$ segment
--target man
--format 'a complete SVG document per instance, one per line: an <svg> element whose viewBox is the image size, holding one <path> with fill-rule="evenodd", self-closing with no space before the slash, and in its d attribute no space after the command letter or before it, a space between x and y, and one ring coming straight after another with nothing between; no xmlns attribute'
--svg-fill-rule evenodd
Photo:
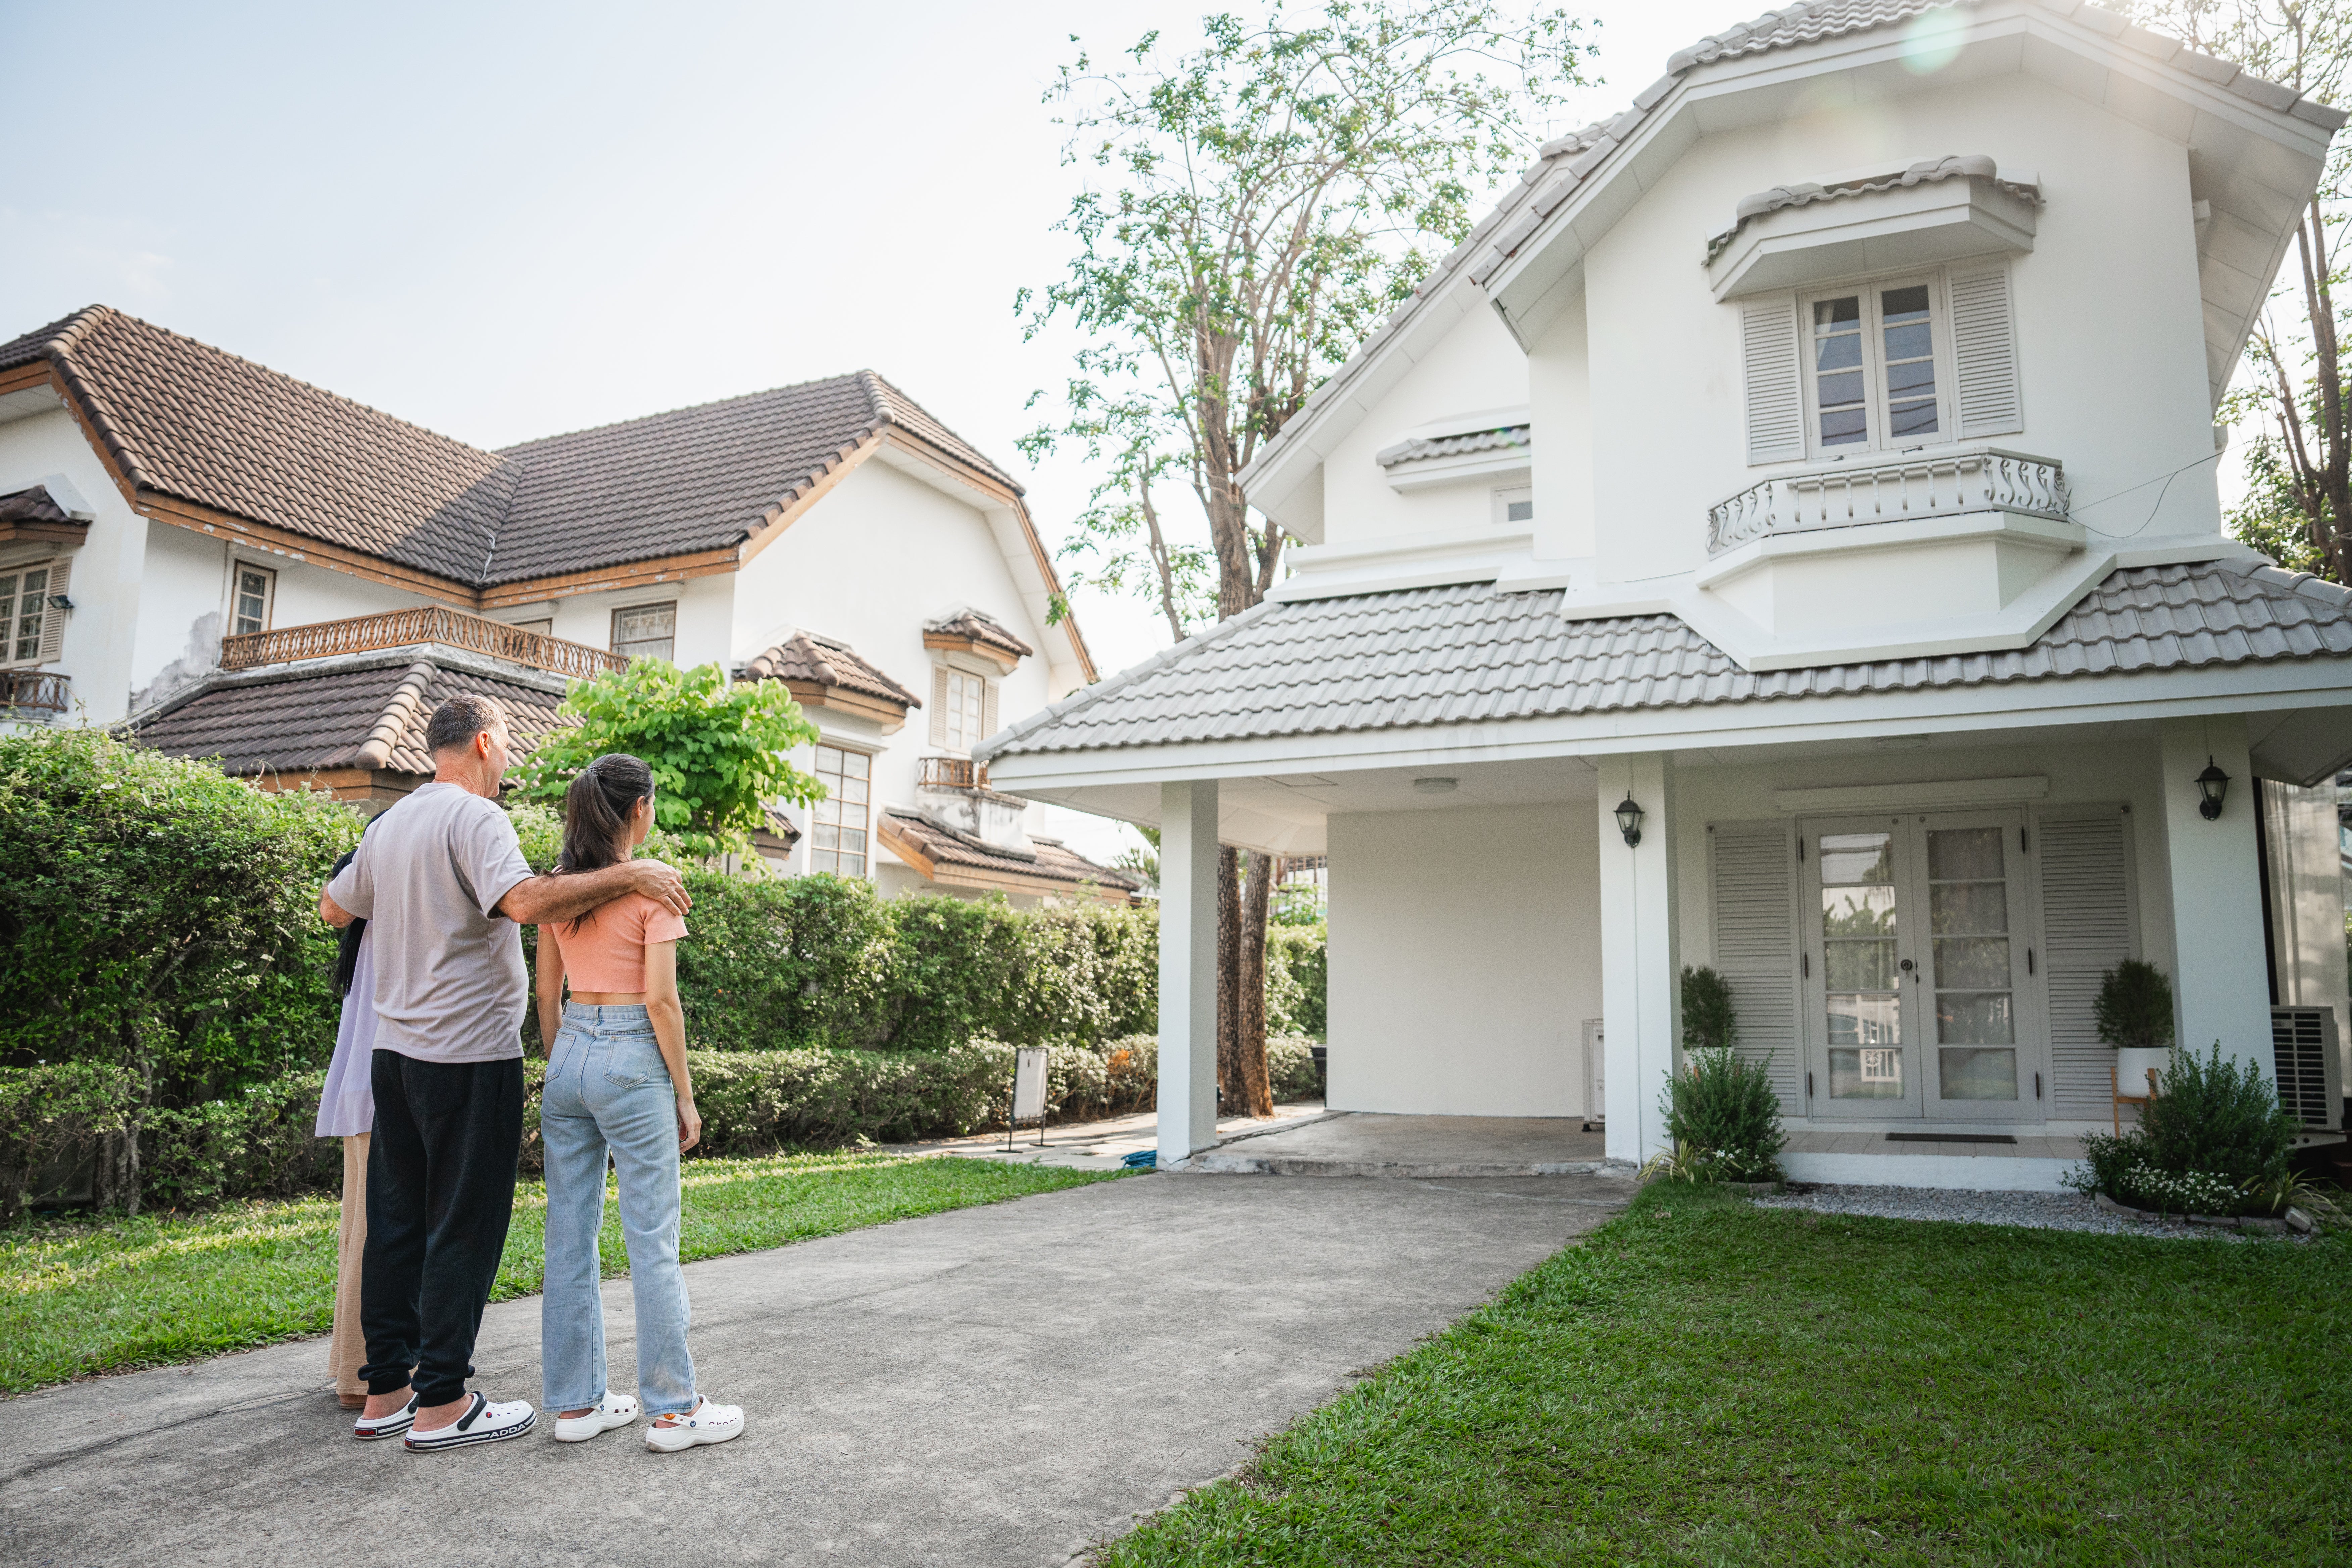
<svg viewBox="0 0 2352 1568"><path fill-rule="evenodd" d="M479 1322L500 1258L512 1209L524 1091L519 1029L529 995L519 925L574 918L634 889L683 914L689 903L677 871L643 859L560 879L531 874L509 821L495 803L510 755L504 713L488 699L461 693L436 709L426 726L435 777L372 823L355 858L321 892L320 915L337 928L366 918L373 963L376 1032L370 1073L376 1114L368 1166L362 1305L367 1399L354 1434L364 1440L404 1435L415 1452L520 1437L533 1428L536 1415L527 1401L494 1402L465 1386Z"/></svg>

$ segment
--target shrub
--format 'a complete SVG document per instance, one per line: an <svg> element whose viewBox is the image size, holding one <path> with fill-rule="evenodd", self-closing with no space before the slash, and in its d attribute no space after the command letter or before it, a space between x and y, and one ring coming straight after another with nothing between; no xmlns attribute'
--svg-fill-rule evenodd
<svg viewBox="0 0 2352 1568"><path fill-rule="evenodd" d="M357 815L321 793L258 791L207 763L165 757L88 728L26 730L0 736L0 1066L69 1061L110 1061L140 1075L142 1102L181 1105L323 1064L333 1045L335 1008L328 978L335 942L316 914L315 897L333 859L358 838Z"/></svg>
<svg viewBox="0 0 2352 1568"><path fill-rule="evenodd" d="M267 1085L255 1085L220 1100L150 1112L141 1136L142 1184L147 1202L159 1207L190 1208L230 1199L287 1196L336 1181L341 1168L339 1141L312 1135L324 1072L294 1075Z"/></svg>
<svg viewBox="0 0 2352 1568"><path fill-rule="evenodd" d="M1726 1179L1750 1181L1779 1179L1780 1172L1777 1157L1786 1140L1780 1125L1780 1106L1765 1064L1746 1061L1727 1046L1689 1051L1683 1071L1672 1079L1661 1104L1683 1165L1710 1169Z"/></svg>
<svg viewBox="0 0 2352 1568"><path fill-rule="evenodd" d="M1728 1049L1737 1044L1738 1027L1736 1007L1729 983L1712 968L1685 966L1681 973L1682 1042L1686 1050Z"/></svg>
<svg viewBox="0 0 2352 1568"><path fill-rule="evenodd" d="M2280 1103L2276 1089L2254 1061L2223 1057L2218 1039L2202 1060L2191 1050L2175 1049L2161 1081L2161 1093L2142 1109L2140 1126L2151 1167L2168 1173L2205 1173L2234 1184L2273 1179L2284 1172L2299 1125Z"/></svg>
<svg viewBox="0 0 2352 1568"><path fill-rule="evenodd" d="M1266 950L1266 1016L1269 1034L1310 1036L1320 1041L1328 1035L1328 927L1319 921L1310 924L1276 925L1268 929Z"/></svg>
<svg viewBox="0 0 2352 1568"><path fill-rule="evenodd" d="M99 1062L76 1062L0 1068L0 1226L15 1219L43 1172L96 1156L110 1138L125 1150L136 1149L131 1135L137 1128L141 1085L136 1075L124 1068ZM126 1194L135 1208L136 1188L132 1184Z"/></svg>
<svg viewBox="0 0 2352 1568"><path fill-rule="evenodd" d="M2155 964L2126 958L2105 973L2094 1005L2094 1019L2100 1041L2117 1047L2158 1048L2171 1044L2174 1037L2174 996L2168 978Z"/></svg>
<svg viewBox="0 0 2352 1568"><path fill-rule="evenodd" d="M1267 1063L1272 1098L1278 1102L1315 1099L1318 1091L1318 1077L1311 1051L1318 1042L1297 1036L1270 1037L1267 1041Z"/></svg>

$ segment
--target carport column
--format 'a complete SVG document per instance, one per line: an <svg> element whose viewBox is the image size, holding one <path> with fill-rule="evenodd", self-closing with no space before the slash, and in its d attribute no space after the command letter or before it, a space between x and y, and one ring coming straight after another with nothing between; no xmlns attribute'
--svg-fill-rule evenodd
<svg viewBox="0 0 2352 1568"><path fill-rule="evenodd" d="M1157 1086L1157 1158L1165 1168L1213 1143L1215 1135L1217 853L1218 787L1214 780L1162 784L1160 845L1159 1032Z"/></svg>
<svg viewBox="0 0 2352 1568"><path fill-rule="evenodd" d="M2173 908L2179 1045L2202 1053L2219 1039L2224 1053L2255 1060L2267 1079L2272 1073L2268 961L2265 950L2255 818L2255 793L2244 719L2232 715L2161 721L2159 729L2163 823ZM2210 760L2230 776L2221 816L2214 821L2201 816L2197 779Z"/></svg>
<svg viewBox="0 0 2352 1568"><path fill-rule="evenodd" d="M1609 1157L1640 1163L1668 1145L1660 1097L1674 1068L1680 1035L1678 910L1674 870L1675 808L1672 759L1667 753L1639 753L1600 761L1598 816L1606 1087L1606 1150ZM1614 813L1629 795L1642 809L1640 843L1628 848Z"/></svg>

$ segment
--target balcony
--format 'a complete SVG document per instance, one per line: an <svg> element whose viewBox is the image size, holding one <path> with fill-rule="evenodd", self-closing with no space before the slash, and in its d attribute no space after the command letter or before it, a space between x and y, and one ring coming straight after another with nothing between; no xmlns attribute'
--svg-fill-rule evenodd
<svg viewBox="0 0 2352 1568"><path fill-rule="evenodd" d="M0 710L14 713L62 713L70 704L69 679L65 674L27 669L0 670Z"/></svg>
<svg viewBox="0 0 2352 1568"><path fill-rule="evenodd" d="M929 789L984 789L988 787L986 763L966 759L927 755L919 760L918 787Z"/></svg>
<svg viewBox="0 0 2352 1568"><path fill-rule="evenodd" d="M583 679L626 667L626 657L442 606L427 606L223 637L220 668L231 670L431 643L469 650L509 662Z"/></svg>
<svg viewBox="0 0 2352 1568"><path fill-rule="evenodd" d="M1708 509L1707 549L1716 557L1763 537L1876 524L1948 521L1971 513L2005 512L2064 524L2072 520L2062 463L1981 445L1872 458L1862 456L1765 479Z"/></svg>

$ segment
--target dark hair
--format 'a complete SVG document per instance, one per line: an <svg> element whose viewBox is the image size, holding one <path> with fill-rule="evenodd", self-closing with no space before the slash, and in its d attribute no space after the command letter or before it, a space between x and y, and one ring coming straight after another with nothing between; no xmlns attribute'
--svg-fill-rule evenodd
<svg viewBox="0 0 2352 1568"><path fill-rule="evenodd" d="M476 735L501 722L504 715L499 705L488 698L470 693L457 693L440 703L431 714L426 730L426 748L431 753L468 745Z"/></svg>
<svg viewBox="0 0 2352 1568"><path fill-rule="evenodd" d="M626 753L608 753L595 758L568 786L565 796L562 848L554 870L556 874L590 871L614 865L623 858L617 840L637 802L650 797L655 792L654 773L646 762Z"/></svg>

